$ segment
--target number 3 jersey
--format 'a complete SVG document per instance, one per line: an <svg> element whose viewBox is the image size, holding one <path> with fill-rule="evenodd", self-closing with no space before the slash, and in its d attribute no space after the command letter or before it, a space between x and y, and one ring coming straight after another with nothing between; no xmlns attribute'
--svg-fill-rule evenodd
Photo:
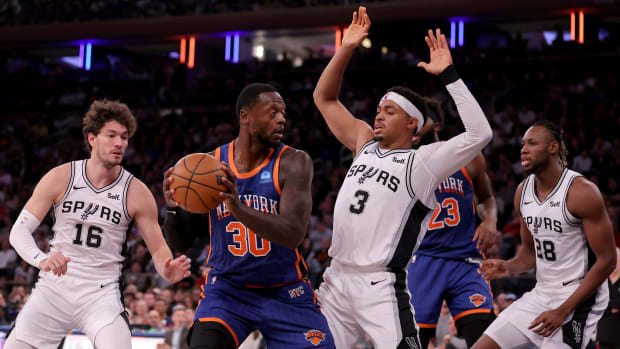
<svg viewBox="0 0 620 349"><path fill-rule="evenodd" d="M569 169L564 169L558 182L544 201L539 200L536 190L535 175L530 175L525 179L522 190L520 204L520 212L533 238L536 256L536 291L553 299L565 300L557 294L567 295L572 293L579 285L596 260L595 256L588 244L579 218L572 215L567 208L566 198L570 187L575 178L582 175ZM603 283L602 288L606 290L607 286Z"/></svg>
<svg viewBox="0 0 620 349"><path fill-rule="evenodd" d="M86 165L88 160L71 161L71 177L65 195L52 209L54 221L53 229L53 236L50 242L50 254L56 251L61 251L69 259L66 275L78 277L84 279L99 280L106 282L118 280L121 276L126 246L127 234L132 220L129 216L127 209L127 191L133 177L131 173L122 168L117 178L110 184L102 188L97 189L88 179L86 175ZM50 273L42 273L42 277L55 277Z"/></svg>
<svg viewBox="0 0 620 349"><path fill-rule="evenodd" d="M336 200L334 211L334 232L329 254L336 263L370 270L390 268L405 268L415 250L426 233L430 218L430 207L435 207L434 191L439 181L425 167L420 153L426 146L419 150L405 149L382 150L376 141L370 141L362 147L346 175Z"/></svg>
<svg viewBox="0 0 620 349"><path fill-rule="evenodd" d="M286 247L262 238L235 218L223 203L209 213L211 248L207 262L213 269L207 277L223 277L240 286L259 287L273 287L291 283L301 280L306 276L307 268L298 249L292 250ZM247 173L238 173L234 161L234 141L215 149L215 157L227 164L235 175L240 199L242 203L264 214L280 214L280 197L281 189L278 179L280 160L282 155L288 146L281 144L276 148L272 148L269 154L261 165Z"/></svg>

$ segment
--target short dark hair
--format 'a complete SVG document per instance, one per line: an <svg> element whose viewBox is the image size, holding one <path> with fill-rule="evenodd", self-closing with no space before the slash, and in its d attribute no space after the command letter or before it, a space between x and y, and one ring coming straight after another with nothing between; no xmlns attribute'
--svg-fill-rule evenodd
<svg viewBox="0 0 620 349"><path fill-rule="evenodd" d="M252 108L258 101L258 97L261 93L268 92L277 92L277 89L272 86L268 84L260 83L253 83L246 86L240 93L237 100L236 105L236 114L239 118L241 109L246 108Z"/></svg>
<svg viewBox="0 0 620 349"><path fill-rule="evenodd" d="M419 109L422 114L424 119L431 116L428 103L421 95L404 86L394 86L386 92L394 92L399 94L408 99L412 103L413 103L415 107Z"/></svg>
<svg viewBox="0 0 620 349"><path fill-rule="evenodd" d="M126 127L130 138L133 136L137 127L137 122L127 105L118 101L111 101L107 99L95 100L90 106L88 111L82 119L82 129L85 143L88 149L92 149L88 141L88 134L91 133L97 135L107 121L114 120Z"/></svg>
<svg viewBox="0 0 620 349"><path fill-rule="evenodd" d="M560 164L563 168L567 166L567 160L568 152L563 139L563 130L556 124L548 120L542 120L533 124L532 127L538 126L546 128L552 136L553 140L559 142L559 149L558 153L560 160Z"/></svg>

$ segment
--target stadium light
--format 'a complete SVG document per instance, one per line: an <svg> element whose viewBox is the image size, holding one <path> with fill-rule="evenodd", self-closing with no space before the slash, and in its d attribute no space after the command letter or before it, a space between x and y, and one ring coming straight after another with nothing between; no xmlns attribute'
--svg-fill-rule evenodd
<svg viewBox="0 0 620 349"><path fill-rule="evenodd" d="M183 37L180 41L180 50L179 61L181 64L185 64L186 62L186 39L184 38Z"/></svg>
<svg viewBox="0 0 620 349"><path fill-rule="evenodd" d="M571 41L575 41L576 37L576 23L575 12L571 12L570 19L571 40Z"/></svg>
<svg viewBox="0 0 620 349"><path fill-rule="evenodd" d="M581 11L579 13L579 32L578 43L583 44L584 42L584 13L585 12Z"/></svg>
<svg viewBox="0 0 620 349"><path fill-rule="evenodd" d="M336 51L340 48L342 39L342 33L339 28L335 33L335 51Z"/></svg>
<svg viewBox="0 0 620 349"><path fill-rule="evenodd" d="M225 52L225 61L230 61L231 57L230 53L231 45L231 37L230 35L226 35Z"/></svg>
<svg viewBox="0 0 620 349"><path fill-rule="evenodd" d="M458 44L461 48L464 44L464 21L460 19L459 24L458 43Z"/></svg>
<svg viewBox="0 0 620 349"><path fill-rule="evenodd" d="M451 21L451 29L450 42L450 46L451 48L455 48L456 46L456 23L455 21Z"/></svg>
<svg viewBox="0 0 620 349"><path fill-rule="evenodd" d="M194 67L195 59L195 37L190 37L189 42L188 56L187 65L188 68L191 69Z"/></svg>
<svg viewBox="0 0 620 349"><path fill-rule="evenodd" d="M91 67L92 49L92 44L87 42L86 47L85 63L84 66L85 70L90 71Z"/></svg>
<svg viewBox="0 0 620 349"><path fill-rule="evenodd" d="M239 34L235 34L234 36L233 51L233 55L232 62L234 63L238 63L239 61Z"/></svg>
<svg viewBox="0 0 620 349"><path fill-rule="evenodd" d="M85 59L84 50L85 46L84 44L80 44L79 51L79 68L84 68L84 57Z"/></svg>

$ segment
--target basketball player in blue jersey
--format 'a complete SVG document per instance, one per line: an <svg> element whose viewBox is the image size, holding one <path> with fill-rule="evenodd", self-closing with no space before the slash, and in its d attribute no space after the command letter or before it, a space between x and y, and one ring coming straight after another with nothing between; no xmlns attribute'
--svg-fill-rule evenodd
<svg viewBox="0 0 620 349"><path fill-rule="evenodd" d="M593 334L597 323L605 311L609 298L609 291L605 281L615 268L616 256L612 225L606 210L603 198L597 187L578 173L566 168L566 151L560 127L548 121L534 123L524 135L521 153L521 164L530 175L517 187L514 202L520 213L522 246L515 257L508 261L493 259L483 261L480 270L486 279L498 278L536 268L536 286L502 312L474 345L474 349L520 348L585 348Z"/></svg>
<svg viewBox="0 0 620 349"><path fill-rule="evenodd" d="M492 131L480 107L454 68L446 39L439 29L429 32L425 39L430 51L430 62L417 65L440 79L455 102L465 128L464 132L444 142L437 142L412 149L412 138L424 126L425 118L429 116L428 103L419 95L405 87L397 86L390 89L379 101L373 127L352 115L338 99L345 70L356 49L368 34L370 20L364 7L360 7L344 36L342 44L321 75L314 92L314 101L335 137L354 154L354 159L339 191L334 208L334 224L332 244L328 252L332 259L331 265L326 271L319 292L319 299L338 348L350 349L363 333L368 334L374 347L380 349L421 348L409 294L406 288L406 272L413 253L425 235L433 210L437 205L434 191L444 179L471 161L491 139Z"/></svg>
<svg viewBox="0 0 620 349"><path fill-rule="evenodd" d="M490 181L486 173L486 163L482 154L478 154L471 162L441 182L435 192L438 203L429 223L427 232L418 249L408 270L408 286L412 296L411 300L415 310L415 318L420 328L420 338L423 348L427 348L430 340L434 338L443 300L445 299L452 314L459 334L464 337L470 348L494 319L492 294L487 281L483 279L477 271L482 256L481 252L492 246L495 240L497 216L497 208ZM441 128L443 121L441 106L433 100L429 100L429 106L438 124L429 118L414 141L414 147L439 141L435 128ZM483 221L476 229L476 211Z"/></svg>
<svg viewBox="0 0 620 349"><path fill-rule="evenodd" d="M227 177L222 180L228 189L228 193L222 193L223 203L206 215L194 215L179 209L171 196L170 184L173 178L167 170L164 182L164 194L170 210L164 228L171 244L177 250L184 250L190 247L198 233L210 231L211 251L207 261L213 269L207 274L202 295L188 339L191 348L210 349L236 348L255 329L260 330L269 348L335 348L326 320L319 310L314 292L306 276L307 268L298 248L306 233L311 209L311 181L313 174L313 163L305 152L291 148L281 143L286 120L284 100L274 87L264 84L250 84L241 91L236 107L240 128L238 137L228 144L219 147L211 154L222 161Z"/></svg>

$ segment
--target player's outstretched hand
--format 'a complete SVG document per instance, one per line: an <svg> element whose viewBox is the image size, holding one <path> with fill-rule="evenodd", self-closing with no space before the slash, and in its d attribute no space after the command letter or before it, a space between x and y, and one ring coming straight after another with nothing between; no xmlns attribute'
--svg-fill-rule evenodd
<svg viewBox="0 0 620 349"><path fill-rule="evenodd" d="M164 265L163 275L169 282L175 283L185 278L190 276L190 264L191 260L185 255L181 255L181 256L175 259L169 258L165 260Z"/></svg>
<svg viewBox="0 0 620 349"><path fill-rule="evenodd" d="M174 189L171 189L170 186L174 179L175 178L171 175L174 169L174 168L170 167L165 173L164 176L163 187L163 191L164 197L166 204L169 208L173 208L178 206L178 202L176 202L173 198Z"/></svg>
<svg viewBox="0 0 620 349"><path fill-rule="evenodd" d="M430 63L420 62L417 66L424 69L429 73L437 75L445 70L449 66L453 64L451 55L445 35L441 33L440 29L436 29L436 34L431 30L428 31L428 36L425 36L425 40L430 50Z"/></svg>
<svg viewBox="0 0 620 349"><path fill-rule="evenodd" d="M357 12L354 12L352 21L350 25L347 29L343 37L342 42L342 46L353 49L358 47L361 43L367 36L371 23L369 16L366 12L366 7L360 6Z"/></svg>
<svg viewBox="0 0 620 349"><path fill-rule="evenodd" d="M226 205L227 209L234 215L237 211L241 204L236 183L236 177L226 163L222 161L222 169L226 175L226 177L222 178L222 182L227 189L227 192L220 192L220 196L222 197L223 201Z"/></svg>
<svg viewBox="0 0 620 349"><path fill-rule="evenodd" d="M509 272L508 267L507 269L506 261L499 259L489 259L481 262L480 267L478 270L479 272L487 281L492 279L505 277Z"/></svg>
<svg viewBox="0 0 620 349"><path fill-rule="evenodd" d="M54 275L61 276L67 273L67 264L70 260L70 258L63 255L61 251L56 251L51 254L48 258L42 260L39 264L40 270L47 272L52 271Z"/></svg>
<svg viewBox="0 0 620 349"><path fill-rule="evenodd" d="M556 308L542 313L536 318L531 323L528 329L539 335L543 336L548 337L552 336L559 327L563 325L564 321L568 315L565 311L560 308Z"/></svg>
<svg viewBox="0 0 620 349"><path fill-rule="evenodd" d="M484 221L475 229L475 234L472 241L477 241L477 248L484 254L488 248L492 247L495 243L497 229L494 223L488 221Z"/></svg>

